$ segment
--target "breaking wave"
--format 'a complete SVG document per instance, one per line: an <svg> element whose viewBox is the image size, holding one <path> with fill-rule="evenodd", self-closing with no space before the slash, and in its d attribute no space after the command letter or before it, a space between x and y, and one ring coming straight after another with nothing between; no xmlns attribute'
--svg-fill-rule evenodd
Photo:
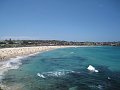
<svg viewBox="0 0 120 90"><path fill-rule="evenodd" d="M22 58L24 58L19 56L15 58L11 58L10 60L2 62L0 62L0 81L3 79L4 73L8 71L9 70L14 69L18 69L21 64L22 64L21 61Z"/></svg>
<svg viewBox="0 0 120 90"><path fill-rule="evenodd" d="M89 65L87 69L90 71L95 72L99 72L99 71L95 69L96 68L91 65Z"/></svg>
<svg viewBox="0 0 120 90"><path fill-rule="evenodd" d="M16 58L12 58L7 61L0 62L0 83L4 77L5 72L6 72L12 69L17 69L21 66L19 65L22 65L22 61L25 57L26 58L30 56L33 56L39 53L34 53L36 54L32 54L25 56L17 56Z"/></svg>
<svg viewBox="0 0 120 90"><path fill-rule="evenodd" d="M64 70L53 71L49 72L37 73L37 77L38 76L42 78L53 77L59 77L64 76L71 73L79 73L81 72L77 72L70 70L66 70L62 69Z"/></svg>

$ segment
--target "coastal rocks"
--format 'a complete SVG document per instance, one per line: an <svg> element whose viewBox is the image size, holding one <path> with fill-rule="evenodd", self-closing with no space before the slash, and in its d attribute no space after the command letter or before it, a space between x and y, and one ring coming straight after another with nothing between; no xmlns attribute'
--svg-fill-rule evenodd
<svg viewBox="0 0 120 90"><path fill-rule="evenodd" d="M89 65L87 69L90 71L95 72L99 72L99 71L95 69L96 68L91 65Z"/></svg>

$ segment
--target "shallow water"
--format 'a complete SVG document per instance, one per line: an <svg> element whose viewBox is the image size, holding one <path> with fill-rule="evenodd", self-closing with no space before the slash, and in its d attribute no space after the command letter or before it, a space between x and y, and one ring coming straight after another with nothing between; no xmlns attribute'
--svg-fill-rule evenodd
<svg viewBox="0 0 120 90"><path fill-rule="evenodd" d="M31 56L21 61L22 64L18 69L14 70L10 70L7 72L5 74L2 84L6 85L9 87L13 87L20 86L19 90L119 90L120 88L120 67L119 69L120 63L120 47L81 47L79 48L66 48L54 50L42 53L35 56ZM91 65L100 72L94 72L87 69L89 65Z"/></svg>

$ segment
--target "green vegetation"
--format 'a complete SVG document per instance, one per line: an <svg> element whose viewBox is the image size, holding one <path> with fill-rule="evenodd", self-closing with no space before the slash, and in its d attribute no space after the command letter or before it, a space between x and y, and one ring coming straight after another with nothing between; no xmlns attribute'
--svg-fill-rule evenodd
<svg viewBox="0 0 120 90"><path fill-rule="evenodd" d="M14 40L8 39L10 40L1 40L0 43L0 48L4 48L15 47L22 47L37 46L50 46L65 45L73 45L80 46L84 45L89 46L93 45L96 46L120 46L120 42L79 42L67 41L53 40Z"/></svg>

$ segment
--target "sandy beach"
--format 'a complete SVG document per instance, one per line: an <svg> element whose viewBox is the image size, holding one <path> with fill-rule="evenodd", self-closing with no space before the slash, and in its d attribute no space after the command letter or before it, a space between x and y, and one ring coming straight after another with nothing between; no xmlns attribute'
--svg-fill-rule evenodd
<svg viewBox="0 0 120 90"><path fill-rule="evenodd" d="M77 46L38 46L36 47L24 47L10 48L4 48L0 49L0 81L1 81L4 75L4 73L11 69L15 69L19 68L19 65L21 65L20 59L25 58L22 56L27 56L32 55L46 51L52 50L60 48L75 47L79 47ZM14 90L12 89L10 88L12 87L6 87L8 86L2 85L0 82L0 87L4 90ZM15 64L16 65L11 65L11 62L14 62ZM18 89L13 89L16 90Z"/></svg>
<svg viewBox="0 0 120 90"><path fill-rule="evenodd" d="M50 50L59 48L72 47L77 47L75 46L39 46L37 47L25 47L11 48L6 48L0 49L0 61L4 61L10 59L10 58L14 58L18 56L20 56L32 54L41 52Z"/></svg>

